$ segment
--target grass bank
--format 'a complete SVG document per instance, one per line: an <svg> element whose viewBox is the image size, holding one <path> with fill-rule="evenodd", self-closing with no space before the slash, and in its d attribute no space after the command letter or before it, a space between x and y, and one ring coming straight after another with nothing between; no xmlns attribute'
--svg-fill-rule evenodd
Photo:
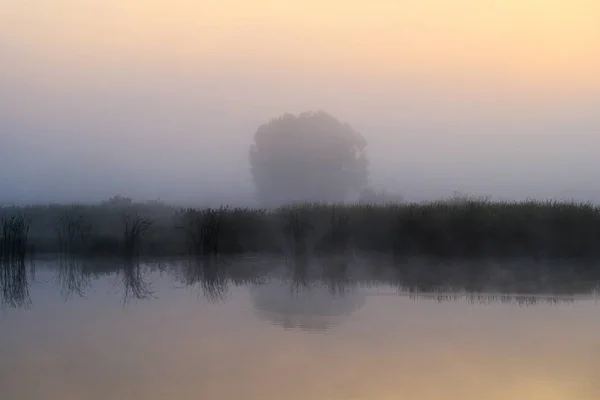
<svg viewBox="0 0 600 400"><path fill-rule="evenodd" d="M175 207L158 203L86 205L60 205L7 207L0 209L0 259L7 260L34 254L72 254L84 256L161 256L237 254L263 252L295 256L342 253L348 251L392 254L398 258L421 255L444 258L511 257L531 257L537 259L569 259L592 258L600 256L600 207L589 204L557 202L496 202L476 200L461 200L412 204L354 205L300 204L271 209L211 208L200 209Z"/></svg>

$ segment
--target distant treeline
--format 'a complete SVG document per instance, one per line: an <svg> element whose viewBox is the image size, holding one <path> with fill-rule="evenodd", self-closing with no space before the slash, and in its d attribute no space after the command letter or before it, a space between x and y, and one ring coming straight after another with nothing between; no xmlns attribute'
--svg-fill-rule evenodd
<svg viewBox="0 0 600 400"><path fill-rule="evenodd" d="M410 256L424 256L444 258L525 257L536 259L571 259L594 258L600 256L600 207L589 204L558 202L495 202L482 200L460 199L414 204L406 203L341 205L329 204L297 204L274 209L212 208L179 208L159 203L136 203L121 198L99 205L58 205L11 207L0 208L0 259L9 260L27 255L68 254L84 256L207 256L252 253L271 253L292 256L304 256L353 252L369 252L389 254L400 259Z"/></svg>

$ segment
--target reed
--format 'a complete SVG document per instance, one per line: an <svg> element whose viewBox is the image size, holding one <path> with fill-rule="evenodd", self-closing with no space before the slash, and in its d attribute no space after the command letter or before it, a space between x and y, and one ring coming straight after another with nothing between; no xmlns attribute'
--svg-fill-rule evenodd
<svg viewBox="0 0 600 400"><path fill-rule="evenodd" d="M76 214L76 208L65 213L58 219L56 231L59 252L63 255L70 254L72 255L85 253L89 248L92 227L81 214Z"/></svg>
<svg viewBox="0 0 600 400"><path fill-rule="evenodd" d="M24 262L28 251L28 240L32 217L24 213L17 214L3 217L0 222L2 231L0 239L0 259L2 263Z"/></svg>
<svg viewBox="0 0 600 400"><path fill-rule="evenodd" d="M38 253L68 252L112 256L119 255L124 246L126 254L144 254L171 256L188 255L214 256L228 254L267 253L286 254L291 257L361 252L389 254L401 261L416 256L431 256L443 259L473 259L489 257L507 258L524 257L537 260L596 259L600 256L600 207L592 204L548 201L494 202L484 199L454 199L424 203L348 204L294 204L273 209L191 208L180 209L164 205L127 204L94 206L79 206L76 211L66 206L24 207L4 211L0 257L18 257L34 247ZM152 225L152 237L145 236ZM123 220L123 213L130 216Z"/></svg>
<svg viewBox="0 0 600 400"><path fill-rule="evenodd" d="M311 215L318 209L314 205L308 204L299 204L281 208L278 210L282 221L282 230L286 244L285 253L293 258L297 258L306 255L308 251L308 242L309 234L315 229L310 219Z"/></svg>
<svg viewBox="0 0 600 400"><path fill-rule="evenodd" d="M221 229L223 214L227 212L227 208L222 208L217 210L210 208L203 210L190 208L180 211L178 218L180 222L179 228L183 230L185 235L188 251L190 255L201 256L215 255L219 254L220 246Z"/></svg>
<svg viewBox="0 0 600 400"><path fill-rule="evenodd" d="M123 248L125 257L128 259L139 257L141 249L141 241L154 222L148 218L135 214L125 214L123 217Z"/></svg>

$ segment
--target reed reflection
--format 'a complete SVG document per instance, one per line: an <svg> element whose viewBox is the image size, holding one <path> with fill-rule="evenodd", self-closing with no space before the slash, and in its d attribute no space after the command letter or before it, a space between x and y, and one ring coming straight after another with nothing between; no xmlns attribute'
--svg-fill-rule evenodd
<svg viewBox="0 0 600 400"><path fill-rule="evenodd" d="M210 302L220 302L226 299L229 288L229 284L228 271L226 263L216 258L210 257L202 257L198 256L190 259L184 262L182 266L181 277L181 282L187 286L198 286L206 299Z"/></svg>
<svg viewBox="0 0 600 400"><path fill-rule="evenodd" d="M0 277L1 295L0 304L14 308L26 308L32 305L29 288L31 279L33 279L34 267L28 270L27 265L24 261L13 261L3 260L0 264Z"/></svg>
<svg viewBox="0 0 600 400"><path fill-rule="evenodd" d="M133 299L141 300L151 298L154 292L150 288L150 284L146 279L145 270L137 257L125 257L122 262L122 268L119 270L118 275L123 285L124 290L123 297L123 305L128 304Z"/></svg>
<svg viewBox="0 0 600 400"><path fill-rule="evenodd" d="M58 262L58 269L55 280L55 283L60 286L61 294L65 300L69 300L73 296L84 297L86 292L92 285L92 271L85 261L76 257L66 255L62 255Z"/></svg>
<svg viewBox="0 0 600 400"><path fill-rule="evenodd" d="M26 214L16 214L12 215L4 215L0 220L0 285L2 289L2 296L0 304L11 307L28 307L32 304L29 292L30 281L35 273L34 264L32 264L32 268L28 272L27 265L27 261L28 239L31 222L31 217Z"/></svg>
<svg viewBox="0 0 600 400"><path fill-rule="evenodd" d="M192 257L177 261L163 261L157 264L141 260L135 256L116 259L87 259L63 254L55 261L43 263L48 267L56 268L53 283L59 287L63 298L83 297L100 277L113 276L123 291L123 303L127 304L132 300L144 300L154 296L150 274L158 279L171 276L185 287L198 289L200 295L212 303L227 301L232 286L249 287L258 302L257 309L269 308L256 292L268 291L275 287L280 299L267 300L283 307L294 307L293 302L314 301L322 297L323 304L315 307L327 311L328 304L364 291L369 296L376 295L378 288L386 288L387 294L400 295L422 300L455 301L460 299L480 303L516 303L524 305L570 301L577 295L593 295L598 291L599 273L596 265L561 265L534 263L526 260L441 262L429 259L417 259L396 263L387 260L368 257L342 255L334 257L313 258L304 256L294 257ZM26 259L2 256L0 266L0 280L3 304L17 307L32 306L29 292L35 269L28 269Z"/></svg>

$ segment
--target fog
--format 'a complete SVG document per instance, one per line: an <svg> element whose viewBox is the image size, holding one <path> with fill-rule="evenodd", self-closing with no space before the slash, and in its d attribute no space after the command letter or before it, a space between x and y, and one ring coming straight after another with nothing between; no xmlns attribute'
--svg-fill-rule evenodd
<svg viewBox="0 0 600 400"><path fill-rule="evenodd" d="M600 129L600 80L595 72L600 68L600 9L594 4L581 0L568 7L552 3L540 11L535 6L503 10L484 30L486 14L478 20L468 0L459 1L454 14L444 17L431 11L444 2L428 1L426 10L408 2L414 21L402 16L402 6L390 17L383 1L363 5L368 18L358 19L362 8L352 4L345 10L326 9L316 18L317 3L308 2L303 13L257 2L255 11L226 11L236 4L213 5L202 10L191 2L136 1L125 7L114 1L79 3L64 0L34 1L5 5L0 19L0 203L91 202L103 200L117 193L141 200L158 199L175 203L209 201L253 204L254 196L247 151L258 126L284 113L324 110L356 128L367 140L371 186L400 193L410 201L450 196L453 191L505 199L544 198L572 198L600 202L599 159ZM465 17L472 24L459 29ZM267 19L260 11L271 11Z"/></svg>

